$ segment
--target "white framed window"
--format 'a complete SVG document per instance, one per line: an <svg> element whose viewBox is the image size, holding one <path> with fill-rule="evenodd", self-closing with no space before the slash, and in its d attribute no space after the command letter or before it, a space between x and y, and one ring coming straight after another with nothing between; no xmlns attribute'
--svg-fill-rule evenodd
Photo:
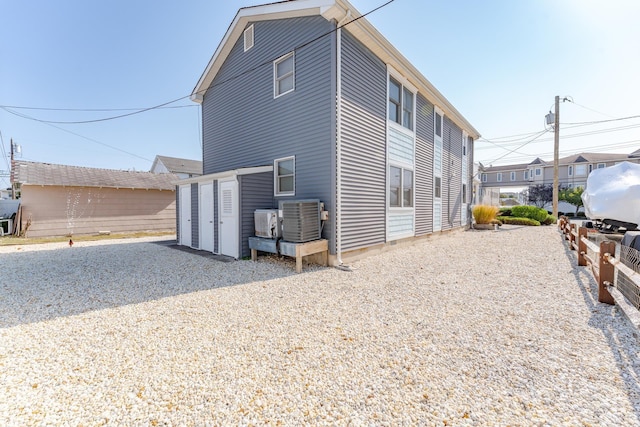
<svg viewBox="0 0 640 427"><path fill-rule="evenodd" d="M410 89L406 87L395 78L389 75L388 90L388 119L408 129L413 130L414 114L415 107L414 98L414 94Z"/></svg>
<svg viewBox="0 0 640 427"><path fill-rule="evenodd" d="M440 198L442 197L442 190L441 177L437 176L436 176L434 180L434 197L439 199Z"/></svg>
<svg viewBox="0 0 640 427"><path fill-rule="evenodd" d="M290 52L274 61L274 99L295 90L295 57L294 52Z"/></svg>
<svg viewBox="0 0 640 427"><path fill-rule="evenodd" d="M583 164L579 165L576 165L575 168L575 174L578 176L583 176L587 175L587 166Z"/></svg>
<svg viewBox="0 0 640 427"><path fill-rule="evenodd" d="M606 163L598 163L597 165L597 169L601 169L606 167Z"/></svg>
<svg viewBox="0 0 640 427"><path fill-rule="evenodd" d="M502 174L503 173L499 172L496 174L496 178L497 182L502 182Z"/></svg>
<svg viewBox="0 0 640 427"><path fill-rule="evenodd" d="M254 46L254 25L252 24L246 28L243 34L244 36L244 52L248 51L250 49Z"/></svg>
<svg viewBox="0 0 640 427"><path fill-rule="evenodd" d="M408 169L397 166L389 166L389 206L402 208L413 207L413 170Z"/></svg>
<svg viewBox="0 0 640 427"><path fill-rule="evenodd" d="M514 171L513 170L510 174L510 179L511 181L515 181L516 179L516 172Z"/></svg>
<svg viewBox="0 0 640 427"><path fill-rule="evenodd" d="M434 131L436 136L442 138L443 120L443 115L436 111L434 115L435 116Z"/></svg>
<svg viewBox="0 0 640 427"><path fill-rule="evenodd" d="M461 194L462 200L462 204L467 203L467 188L466 184L463 183L462 186L462 196Z"/></svg>
<svg viewBox="0 0 640 427"><path fill-rule="evenodd" d="M523 178L525 181L528 180L529 176L529 171L527 170L526 169L523 173Z"/></svg>
<svg viewBox="0 0 640 427"><path fill-rule="evenodd" d="M295 156L283 158L274 160L274 196L282 196L295 195Z"/></svg>
<svg viewBox="0 0 640 427"><path fill-rule="evenodd" d="M488 178L486 173L482 173L481 176L481 181L483 182L487 182L487 178Z"/></svg>
<svg viewBox="0 0 640 427"><path fill-rule="evenodd" d="M536 176L540 176L542 172L541 168L536 168L535 170L535 174Z"/></svg>
<svg viewBox="0 0 640 427"><path fill-rule="evenodd" d="M570 165L568 167L568 176L573 176L573 167L574 166Z"/></svg>

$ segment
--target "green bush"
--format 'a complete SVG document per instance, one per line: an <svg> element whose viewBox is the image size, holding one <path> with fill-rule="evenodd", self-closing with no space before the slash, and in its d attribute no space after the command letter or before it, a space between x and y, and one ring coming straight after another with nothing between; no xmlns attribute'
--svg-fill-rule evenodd
<svg viewBox="0 0 640 427"><path fill-rule="evenodd" d="M511 217L499 216L497 219L501 221L502 223L506 224L517 225L536 226L540 226L541 224L539 221L528 218L522 217Z"/></svg>
<svg viewBox="0 0 640 427"><path fill-rule="evenodd" d="M512 216L512 212L511 207L502 207L501 209L500 207L499 215L502 216Z"/></svg>
<svg viewBox="0 0 640 427"><path fill-rule="evenodd" d="M557 222L557 218L555 216L551 215L547 215L547 216L543 222L542 220L542 224L545 225L549 225L554 224Z"/></svg>
<svg viewBox="0 0 640 427"><path fill-rule="evenodd" d="M546 210L538 207L524 205L526 206L516 206L512 207L512 216L517 217L524 218L528 218L534 220L538 222L543 222L546 218L548 214Z"/></svg>

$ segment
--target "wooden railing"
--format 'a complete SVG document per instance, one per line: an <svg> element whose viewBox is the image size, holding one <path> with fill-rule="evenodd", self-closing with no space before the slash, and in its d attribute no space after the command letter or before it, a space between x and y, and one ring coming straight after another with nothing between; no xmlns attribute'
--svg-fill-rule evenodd
<svg viewBox="0 0 640 427"><path fill-rule="evenodd" d="M625 274L636 287L640 290L640 275L619 260L615 258L616 248L616 243L611 241L603 241L598 245L588 239L588 229L571 223L566 217L561 217L557 225L567 241L569 241L569 249L577 251L578 257L578 265L590 267L592 273L598 284L598 301L609 304L629 305L624 296L615 286L614 280L616 270Z"/></svg>

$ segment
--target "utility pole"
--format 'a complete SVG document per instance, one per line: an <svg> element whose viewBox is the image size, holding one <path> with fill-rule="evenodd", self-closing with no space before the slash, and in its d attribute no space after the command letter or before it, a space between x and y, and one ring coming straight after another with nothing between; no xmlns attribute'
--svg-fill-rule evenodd
<svg viewBox="0 0 640 427"><path fill-rule="evenodd" d="M554 146L553 189L552 204L553 214L557 219L558 213L559 185L559 126L560 122L559 115L559 96L555 96L555 106L554 129Z"/></svg>
<svg viewBox="0 0 640 427"><path fill-rule="evenodd" d="M11 159L10 168L11 166L10 177L11 187L12 199L15 200L15 194L14 173L14 144L12 139L11 137L10 144L10 161Z"/></svg>

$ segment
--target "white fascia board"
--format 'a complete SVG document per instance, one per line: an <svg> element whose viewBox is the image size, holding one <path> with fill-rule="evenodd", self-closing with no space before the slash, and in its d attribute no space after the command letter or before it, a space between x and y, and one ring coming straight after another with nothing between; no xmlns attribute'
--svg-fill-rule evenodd
<svg viewBox="0 0 640 427"><path fill-rule="evenodd" d="M243 8L239 10L224 36L191 94L191 100L198 103L202 103L204 95L222 65L238 39L242 34L248 22L255 22L288 18L320 15L329 20L335 15L339 14L339 10L334 12L335 0L298 0Z"/></svg>
<svg viewBox="0 0 640 427"><path fill-rule="evenodd" d="M241 168L211 174L175 181L171 183L175 185L183 185L196 183L209 182L214 180L218 180L232 178L239 176L273 171L273 165L264 166Z"/></svg>
<svg viewBox="0 0 640 427"><path fill-rule="evenodd" d="M416 87L420 93L436 106L440 107L448 117L462 129L467 131L474 139L478 139L481 135L442 94L401 54L399 50L388 41L365 17L349 24L345 28L387 64L404 76ZM335 0L343 9L351 11L354 20L362 15L346 0Z"/></svg>

